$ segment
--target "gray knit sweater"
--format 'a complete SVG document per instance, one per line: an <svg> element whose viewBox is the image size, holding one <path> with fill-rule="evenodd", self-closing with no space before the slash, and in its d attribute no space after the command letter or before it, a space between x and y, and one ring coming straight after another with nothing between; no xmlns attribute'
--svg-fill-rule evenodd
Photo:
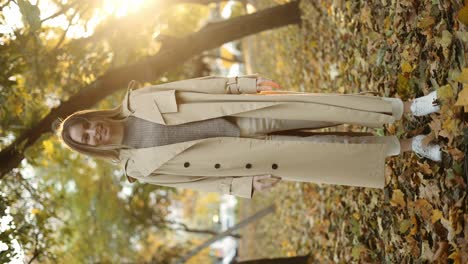
<svg viewBox="0 0 468 264"><path fill-rule="evenodd" d="M124 124L124 132L122 144L133 148L141 148L165 145L187 141L213 137L240 137L240 132L239 127L233 122L224 118L217 118L193 122L184 124L167 126L152 122L132 116L129 116Z"/></svg>

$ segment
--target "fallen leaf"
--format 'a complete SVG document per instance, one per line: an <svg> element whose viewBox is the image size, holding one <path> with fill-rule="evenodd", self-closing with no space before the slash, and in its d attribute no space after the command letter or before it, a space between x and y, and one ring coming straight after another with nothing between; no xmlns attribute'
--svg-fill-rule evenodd
<svg viewBox="0 0 468 264"><path fill-rule="evenodd" d="M440 190L437 184L428 184L426 185L420 185L419 189L420 193L420 197L428 200L434 204L440 204L440 197L439 199L440 194Z"/></svg>
<svg viewBox="0 0 468 264"><path fill-rule="evenodd" d="M462 72L459 74L455 80L459 82L466 83L468 83L468 68L463 68Z"/></svg>
<svg viewBox="0 0 468 264"><path fill-rule="evenodd" d="M440 221L444 228L448 231L447 238L451 243L454 239L456 232L453 226L452 222L441 216Z"/></svg>
<svg viewBox="0 0 468 264"><path fill-rule="evenodd" d="M401 68L404 73L409 73L413 71L413 69L410 63L406 61L403 61L401 64Z"/></svg>
<svg viewBox="0 0 468 264"><path fill-rule="evenodd" d="M452 87L450 84L446 84L448 85L441 86L437 91L437 97L443 102L449 102L453 99L454 95Z"/></svg>
<svg viewBox="0 0 468 264"><path fill-rule="evenodd" d="M413 256L418 256L420 255L420 251L419 244L413 237L414 236L409 235L405 237L406 241L408 244L410 251L409 253Z"/></svg>
<svg viewBox="0 0 468 264"><path fill-rule="evenodd" d="M457 148L455 147L453 148L451 148L446 151L454 158L452 159L454 159L458 161L463 159L464 157L464 153Z"/></svg>
<svg viewBox="0 0 468 264"><path fill-rule="evenodd" d="M410 233L412 235L414 235L418 233L418 230L419 226L418 221L415 215L413 214L411 218L412 226Z"/></svg>
<svg viewBox="0 0 468 264"><path fill-rule="evenodd" d="M459 21L463 23L464 25L468 26L468 6L466 6L464 7L458 11L458 12L457 16Z"/></svg>
<svg viewBox="0 0 468 264"><path fill-rule="evenodd" d="M431 249L428 242L423 240L422 247L421 257L423 260L432 261L434 254Z"/></svg>
<svg viewBox="0 0 468 264"><path fill-rule="evenodd" d="M433 224L443 217L443 215L441 211L437 209L435 210L433 210L431 218L431 221Z"/></svg>
<svg viewBox="0 0 468 264"><path fill-rule="evenodd" d="M423 18L419 21L417 26L422 29L426 29L427 28L435 23L435 19L431 16L428 16Z"/></svg>
<svg viewBox="0 0 468 264"><path fill-rule="evenodd" d="M468 84L463 84L463 88L462 91L458 94L458 98L455 104L457 106L464 106L468 105Z"/></svg>
<svg viewBox="0 0 468 264"><path fill-rule="evenodd" d="M430 216L431 218L433 208L431 204L425 199L418 199L413 203L416 213L417 211L424 221L426 221L430 220Z"/></svg>
<svg viewBox="0 0 468 264"><path fill-rule="evenodd" d="M398 206L405 207L406 205L405 198L404 200L404 195L402 191L398 189L397 189L393 191L392 198L390 202L391 205L394 206Z"/></svg>
<svg viewBox="0 0 468 264"><path fill-rule="evenodd" d="M442 259L446 259L441 256L446 255L447 255L447 253L448 243L444 241L445 242L439 242L438 244L438 248L437 250L434 254L433 261L435 261L441 258Z"/></svg>
<svg viewBox="0 0 468 264"><path fill-rule="evenodd" d="M461 263L459 253L456 249L453 253L448 256L448 259L452 259L454 261L453 263L457 264Z"/></svg>
<svg viewBox="0 0 468 264"><path fill-rule="evenodd" d="M433 172L430 166L427 162L423 162L425 163L419 163L420 168L423 173L427 175L429 175L433 173Z"/></svg>
<svg viewBox="0 0 468 264"><path fill-rule="evenodd" d="M412 223L410 219L405 219L399 222L399 230L401 234L407 233L405 232L411 227Z"/></svg>

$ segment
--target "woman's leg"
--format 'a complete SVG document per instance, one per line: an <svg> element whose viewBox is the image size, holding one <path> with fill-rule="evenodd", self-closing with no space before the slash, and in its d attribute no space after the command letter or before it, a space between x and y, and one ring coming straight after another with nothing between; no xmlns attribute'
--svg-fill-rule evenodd
<svg viewBox="0 0 468 264"><path fill-rule="evenodd" d="M392 114L395 119L396 120L400 120L403 114L404 110L404 104L402 100L398 98L384 97L382 97L383 100L388 101L392 103Z"/></svg>
<svg viewBox="0 0 468 264"><path fill-rule="evenodd" d="M440 106L437 101L438 97L437 94L437 90L432 92L427 95L413 99L414 100L405 101L403 102L400 98L395 98L383 97L383 101L384 100L392 102L393 115L395 118L395 120L399 120L404 112L406 114L411 114L415 116L421 116L429 114L434 112L438 112L440 110Z"/></svg>
<svg viewBox="0 0 468 264"><path fill-rule="evenodd" d="M239 126L241 133L240 137L248 137L272 140L304 140L316 142L345 143L354 143L363 144L367 143L380 144L386 144L388 147L387 156L400 155L400 144L398 138L394 136L353 136L331 135L318 135L302 137L298 136L276 135L267 135L268 133L295 129L310 129L326 127L338 125L337 123L300 120L268 119L269 118L259 118L237 117L233 116L228 118L233 121Z"/></svg>
<svg viewBox="0 0 468 264"><path fill-rule="evenodd" d="M401 151L401 147L400 140L395 136L358 136L354 137L348 136L326 135L322 135L303 137L292 136L274 135L270 135L265 138L268 140L290 140L315 142L324 143L332 143L355 144L385 144L387 147L386 155L389 156L399 155Z"/></svg>

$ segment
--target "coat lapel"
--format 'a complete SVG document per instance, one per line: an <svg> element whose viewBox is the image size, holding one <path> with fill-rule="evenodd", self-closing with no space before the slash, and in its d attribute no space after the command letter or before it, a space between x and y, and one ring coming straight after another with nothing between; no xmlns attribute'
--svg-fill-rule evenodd
<svg viewBox="0 0 468 264"><path fill-rule="evenodd" d="M120 155L121 161L124 166L125 170L135 170L140 172L141 176L148 176L152 173L162 165L188 148L199 142L204 139L195 140L160 146L144 148L132 149L122 149Z"/></svg>
<svg viewBox="0 0 468 264"><path fill-rule="evenodd" d="M123 112L128 114L132 114L137 117L160 124L166 125L166 122L162 114L167 113L171 113L178 112L178 108L175 94L175 90L165 90L149 93L140 93L133 91L129 89L124 99L123 108Z"/></svg>

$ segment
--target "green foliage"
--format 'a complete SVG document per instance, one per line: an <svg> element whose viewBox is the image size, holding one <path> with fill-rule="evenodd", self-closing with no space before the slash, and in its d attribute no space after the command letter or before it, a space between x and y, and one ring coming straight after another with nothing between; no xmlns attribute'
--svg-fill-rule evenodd
<svg viewBox="0 0 468 264"><path fill-rule="evenodd" d="M34 32L41 28L40 11L38 7L39 6L34 5L28 1L22 0L18 0L18 4L20 11L22 15L23 23L29 26L30 32Z"/></svg>

